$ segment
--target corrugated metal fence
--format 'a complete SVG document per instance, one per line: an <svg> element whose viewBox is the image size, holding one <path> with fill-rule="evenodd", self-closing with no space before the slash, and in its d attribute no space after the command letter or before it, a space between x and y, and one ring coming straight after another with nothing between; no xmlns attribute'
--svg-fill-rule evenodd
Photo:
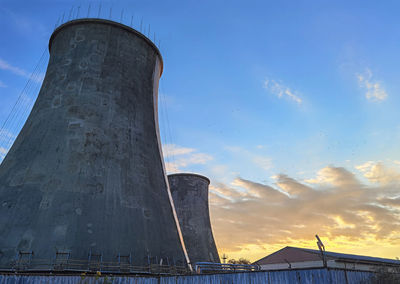
<svg viewBox="0 0 400 284"><path fill-rule="evenodd" d="M59 276L19 275L0 275L0 284L71 284L75 283L90 284L172 284L224 284L243 283L256 284L260 283L273 284L277 283L282 284L286 284L299 283L303 284L336 283L368 283L374 273L370 272L364 272L336 269L308 269L304 270L267 271L253 272L212 274L208 275L174 276L154 276L150 277L132 276L96 276Z"/></svg>

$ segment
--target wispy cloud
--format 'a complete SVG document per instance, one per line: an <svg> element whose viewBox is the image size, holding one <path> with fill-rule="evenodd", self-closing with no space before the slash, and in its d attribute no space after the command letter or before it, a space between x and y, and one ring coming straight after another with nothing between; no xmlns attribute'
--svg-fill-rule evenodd
<svg viewBox="0 0 400 284"><path fill-rule="evenodd" d="M356 169L360 171L364 176L366 178L371 182L374 183L378 183L383 185L395 183L400 183L400 173L399 173L394 169L387 167L381 162L369 161L365 163L357 166L356 165Z"/></svg>
<svg viewBox="0 0 400 284"><path fill-rule="evenodd" d="M191 148L182 147L174 144L167 144L163 146L163 154L166 159L166 169L169 173L182 171L185 168L191 165L205 164L214 158L211 155L199 152L198 150Z"/></svg>
<svg viewBox="0 0 400 284"><path fill-rule="evenodd" d="M17 75L25 77L29 77L29 74L24 70L17 67L11 65L7 62L4 60L0 58L0 69L9 71Z"/></svg>
<svg viewBox="0 0 400 284"><path fill-rule="evenodd" d="M357 244L357 248L375 247L379 243L384 243L388 247L393 246L400 249L400 196L400 183L392 183L388 187L386 182L371 185L362 183L351 171L341 167L328 166L319 170L315 178L302 182L284 174L275 175L275 184L265 184L238 177L228 184L214 183L210 190L211 213L214 232L220 250L227 253L231 256L237 254L255 258L265 256L271 249L288 245L303 246L313 246L316 232L329 243L329 248L340 245L341 249L350 250ZM381 181L400 179L400 173L379 170L377 175L369 175L370 178ZM378 170L369 164L359 168L366 172L375 172ZM248 251L249 246L254 249Z"/></svg>
<svg viewBox="0 0 400 284"><path fill-rule="evenodd" d="M352 173L347 171L343 171L343 168L330 167L326 167L317 172L317 177L310 179L304 181L310 184L323 185L342 186L350 184L351 185L352 185L358 182L357 181L355 177ZM346 176L346 178L342 177Z"/></svg>
<svg viewBox="0 0 400 284"><path fill-rule="evenodd" d="M41 22L40 19L35 18L30 18L25 16L20 13L16 13L9 9L6 9L3 4L1 8L0 6L0 11L4 20L10 23L13 28L13 32L17 32L29 37L40 36L47 36L51 30L52 26L46 25Z"/></svg>
<svg viewBox="0 0 400 284"><path fill-rule="evenodd" d="M164 157L167 157L179 155L183 155L191 153L195 151L195 149L191 148L187 148L178 146L174 144L167 144L163 146Z"/></svg>
<svg viewBox="0 0 400 284"><path fill-rule="evenodd" d="M273 166L272 160L273 159L260 156L256 156L253 158L253 162L260 167L265 170L268 170L272 168Z"/></svg>
<svg viewBox="0 0 400 284"><path fill-rule="evenodd" d="M0 58L0 69L11 72L12 73L16 75L30 79L38 83L40 83L43 81L44 75L44 74L31 74L25 70L18 67L14 66L6 61Z"/></svg>
<svg viewBox="0 0 400 284"><path fill-rule="evenodd" d="M373 101L382 101L386 99L388 95L381 82L377 81L373 78L373 75L371 70L367 68L365 72L362 74L357 74L358 82L359 80L360 87L366 90L365 96L368 100Z"/></svg>
<svg viewBox="0 0 400 284"><path fill-rule="evenodd" d="M4 82L0 81L0 87L2 88L6 88L7 86Z"/></svg>
<svg viewBox="0 0 400 284"><path fill-rule="evenodd" d="M234 154L236 158L240 158L243 161L247 161L253 164L258 167L262 168L263 170L267 171L273 168L274 167L272 159L268 157L261 155L257 151L253 152L239 146L226 146L225 149ZM265 145L261 147L258 147L262 145L259 145L255 148L259 150L265 148Z"/></svg>
<svg viewBox="0 0 400 284"><path fill-rule="evenodd" d="M3 147L0 146L0 163L2 162L9 150L10 149L7 149Z"/></svg>
<svg viewBox="0 0 400 284"><path fill-rule="evenodd" d="M270 79L266 79L264 82L264 88L269 92L279 97L279 98L286 97L291 100L295 101L296 103L301 104L302 100L299 96L297 92L292 90L287 86L280 82Z"/></svg>
<svg viewBox="0 0 400 284"><path fill-rule="evenodd" d="M0 129L0 162L2 161L8 152L16 137L17 136L5 129Z"/></svg>

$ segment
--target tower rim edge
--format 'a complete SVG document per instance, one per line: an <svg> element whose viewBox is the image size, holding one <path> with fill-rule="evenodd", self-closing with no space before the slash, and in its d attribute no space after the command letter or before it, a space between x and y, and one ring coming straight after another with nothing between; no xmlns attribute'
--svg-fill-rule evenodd
<svg viewBox="0 0 400 284"><path fill-rule="evenodd" d="M48 47L50 54L51 52L52 42L57 34L63 29L68 26L80 24L85 23L97 23L106 24L117 27L121 28L138 36L148 43L154 50L159 57L161 66L160 71L160 77L162 76L163 70L163 65L164 65L162 56L157 46L150 39L140 32L133 28L129 26L110 20L98 18L83 18L79 19L75 19L64 23L57 27L53 32L50 37Z"/></svg>
<svg viewBox="0 0 400 284"><path fill-rule="evenodd" d="M168 174L167 177L180 176L192 176L204 179L205 180L210 184L210 179L205 176L199 174L193 173L175 173L171 174Z"/></svg>

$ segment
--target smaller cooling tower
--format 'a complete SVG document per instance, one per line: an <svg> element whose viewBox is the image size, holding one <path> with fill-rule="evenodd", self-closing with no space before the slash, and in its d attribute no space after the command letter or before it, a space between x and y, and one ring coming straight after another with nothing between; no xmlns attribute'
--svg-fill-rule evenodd
<svg viewBox="0 0 400 284"><path fill-rule="evenodd" d="M201 175L185 173L168 175L170 187L184 240L189 257L192 263L201 262L220 262L218 253L213 236L210 221L208 201L208 187L211 180Z"/></svg>

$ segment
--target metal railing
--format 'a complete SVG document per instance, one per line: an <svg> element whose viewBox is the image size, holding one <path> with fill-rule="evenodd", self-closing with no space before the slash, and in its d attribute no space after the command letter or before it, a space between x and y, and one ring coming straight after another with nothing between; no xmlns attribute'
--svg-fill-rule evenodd
<svg viewBox="0 0 400 284"><path fill-rule="evenodd" d="M38 272L73 273L71 274L80 273L96 273L98 272L108 274L140 274L163 275L180 275L191 274L187 267L183 266L175 265L151 264L145 265L135 265L125 262L108 262L102 261L100 257L96 260L78 260L67 257L63 259L55 259L51 261L48 259L42 259L32 258L31 256L27 257L23 256L13 262L9 268L0 268L0 271L6 271L22 273L31 272Z"/></svg>
<svg viewBox="0 0 400 284"><path fill-rule="evenodd" d="M20 273L44 273L48 272L65 274L98 273L98 272L106 274L136 274L159 275L183 275L194 274L185 266L156 264L140 265L134 265L129 263L115 262L107 262L100 260L97 261L69 259L69 257L61 259L55 259L49 262L49 259L34 259L31 257L26 257L15 260L12 264L10 268L0 268L0 271L6 271ZM199 262L194 265L196 275L197 274L222 273L235 272L240 272L259 271L261 267L257 265L235 264L226 264L206 262Z"/></svg>
<svg viewBox="0 0 400 284"><path fill-rule="evenodd" d="M213 273L234 272L242 272L257 271L261 270L259 265L236 264L225 264L219 263L203 262L199 262L195 264L195 269L196 273L200 274L209 273Z"/></svg>
<svg viewBox="0 0 400 284"><path fill-rule="evenodd" d="M104 261L102 253L93 253L90 249L87 259L70 259L71 254L67 251L57 251L52 259L43 259L37 258L33 251L19 251L15 258L8 267L0 267L0 271L6 271L20 273L67 273L71 274L82 273L128 274L166 275L184 275L196 273L197 274L258 271L260 271L260 265L238 264L227 264L207 262L198 262L194 264L194 271L191 270L181 262L172 262L167 258L162 258L147 256L143 262L148 264L140 265L133 264L133 256L129 254L122 255L116 254L116 261Z"/></svg>

